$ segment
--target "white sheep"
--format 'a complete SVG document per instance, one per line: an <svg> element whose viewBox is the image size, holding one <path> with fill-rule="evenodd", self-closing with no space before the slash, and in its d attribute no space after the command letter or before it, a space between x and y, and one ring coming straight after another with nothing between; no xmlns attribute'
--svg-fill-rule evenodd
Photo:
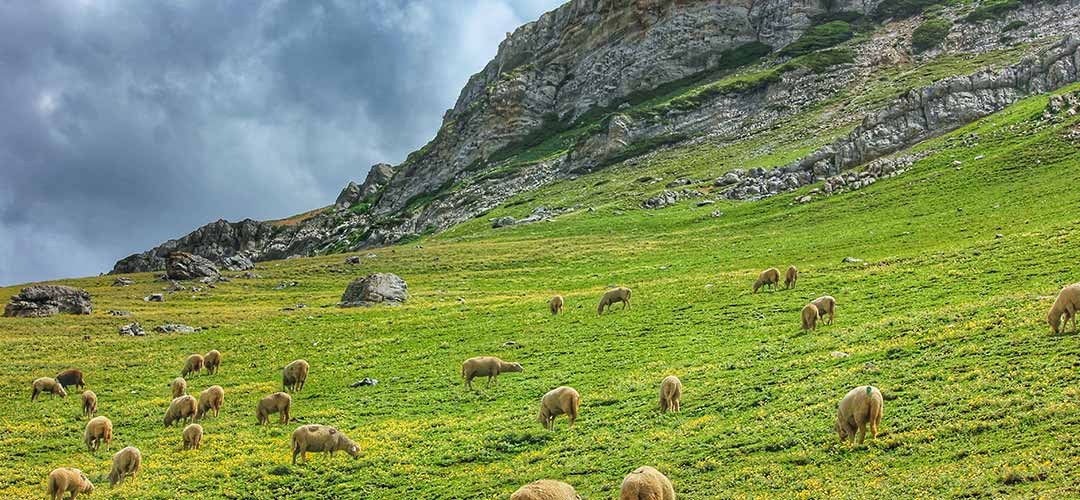
<svg viewBox="0 0 1080 500"><path fill-rule="evenodd" d="M292 362L283 369L283 390L289 390L293 392L300 392L306 381L310 366L306 360L300 359Z"/></svg>
<svg viewBox="0 0 1080 500"><path fill-rule="evenodd" d="M94 486L87 476L78 469L63 467L52 470L48 476L47 489L47 494L51 500L61 500L65 493L72 493L68 500L75 500L80 493L91 494L94 490Z"/></svg>
<svg viewBox="0 0 1080 500"><path fill-rule="evenodd" d="M188 425L184 428L182 433L183 445L183 450L197 450L200 446L203 435L203 427L199 424L193 423Z"/></svg>
<svg viewBox="0 0 1080 500"><path fill-rule="evenodd" d="M125 477L130 477L133 483L135 481L136 475L141 465L141 451L137 448L129 446L122 449L113 456L112 464L112 468L108 476L111 486L115 487L118 483L122 482Z"/></svg>
<svg viewBox="0 0 1080 500"><path fill-rule="evenodd" d="M539 415L537 420L542 424L545 429L552 430L555 417L564 414L568 416L569 420L569 428L573 427L575 421L579 414L580 396L576 390L567 386L562 386L548 392L542 397Z"/></svg>
<svg viewBox="0 0 1080 500"><path fill-rule="evenodd" d="M581 498L572 486L564 482L552 480L539 480L522 486L511 495L510 500L580 500Z"/></svg>
<svg viewBox="0 0 1080 500"><path fill-rule="evenodd" d="M642 466L630 473L625 477L620 490L620 500L675 500L675 495L673 485L667 477L651 466Z"/></svg>
<svg viewBox="0 0 1080 500"><path fill-rule="evenodd" d="M868 428L873 439L877 437L878 429L883 413L883 397L880 390L872 386L859 386L848 392L839 404L834 429L838 434L841 440L853 441L858 433L857 444L863 443Z"/></svg>
<svg viewBox="0 0 1080 500"><path fill-rule="evenodd" d="M295 466L298 456L306 462L306 452L327 452L332 456L337 451L344 451L354 458L358 458L359 446L333 427L316 424L301 425L292 433L291 440L293 453L292 462Z"/></svg>
<svg viewBox="0 0 1080 500"><path fill-rule="evenodd" d="M506 362L496 357L486 356L480 356L467 359L463 364L462 369L462 376L467 387L471 390L471 383L474 378L478 376L484 376L488 377L487 383L485 387L489 386L494 379L497 383L497 378L500 373L519 372L523 372L522 364Z"/></svg>
<svg viewBox="0 0 1080 500"><path fill-rule="evenodd" d="M1076 320L1076 313L1080 308L1080 284L1073 284L1064 287L1059 293L1047 316L1047 321L1054 334L1060 333L1070 320L1073 322L1073 331L1077 331ZM1062 322L1062 316L1064 316L1064 322Z"/></svg>
<svg viewBox="0 0 1080 500"><path fill-rule="evenodd" d="M820 318L824 320L825 314L829 315L826 324L831 325L833 322L836 304L835 300L832 296L826 295L810 302L818 308Z"/></svg>
<svg viewBox="0 0 1080 500"><path fill-rule="evenodd" d="M256 412L257 420L260 425L264 425L269 423L269 415L276 413L280 413L280 424L289 423L292 400L290 395L284 392L277 392L261 398L257 404Z"/></svg>
<svg viewBox="0 0 1080 500"><path fill-rule="evenodd" d="M680 379L674 375L669 375L662 380L659 393L659 400L660 412L665 413L670 411L675 412L680 412L680 402L682 390L682 384Z"/></svg>
<svg viewBox="0 0 1080 500"><path fill-rule="evenodd" d="M96 452L103 442L106 446L107 451L111 443L113 427L111 422L106 416L98 416L91 419L87 424L84 433L84 442L91 452Z"/></svg>

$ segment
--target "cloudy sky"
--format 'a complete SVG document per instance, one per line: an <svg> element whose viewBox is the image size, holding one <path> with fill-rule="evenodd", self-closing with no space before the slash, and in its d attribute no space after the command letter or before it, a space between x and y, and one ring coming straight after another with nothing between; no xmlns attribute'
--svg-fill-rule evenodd
<svg viewBox="0 0 1080 500"><path fill-rule="evenodd" d="M348 180L361 180L370 165L379 162L397 163L434 135L444 111L452 106L462 85L493 56L505 33L562 3L558 0L367 0L313 1L36 0L0 2L0 108L5 116L0 122L0 285L97 274L110 269L115 261L217 219L275 219L330 204Z"/></svg>

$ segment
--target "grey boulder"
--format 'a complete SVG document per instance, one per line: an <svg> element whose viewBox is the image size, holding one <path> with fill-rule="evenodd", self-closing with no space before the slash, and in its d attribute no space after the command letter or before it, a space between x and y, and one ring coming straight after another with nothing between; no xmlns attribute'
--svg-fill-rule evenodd
<svg viewBox="0 0 1080 500"><path fill-rule="evenodd" d="M364 277L353 280L347 287L338 306L345 307L370 306L378 304L399 305L405 302L408 298L407 283L400 277L390 273L374 273Z"/></svg>
<svg viewBox="0 0 1080 500"><path fill-rule="evenodd" d="M3 316L10 317L45 317L60 313L81 314L90 314L92 310L91 297L85 290L61 285L35 285L23 289L15 296L11 297L10 303L5 306Z"/></svg>
<svg viewBox="0 0 1080 500"><path fill-rule="evenodd" d="M209 260L200 256L185 252L174 252L168 255L166 262L166 274L169 279L178 280L192 280L204 277L210 277L215 279L220 277L220 272L216 266Z"/></svg>

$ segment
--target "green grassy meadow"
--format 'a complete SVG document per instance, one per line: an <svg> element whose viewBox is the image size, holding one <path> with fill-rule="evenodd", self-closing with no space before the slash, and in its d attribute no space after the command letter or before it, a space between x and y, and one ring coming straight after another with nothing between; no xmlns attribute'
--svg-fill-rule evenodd
<svg viewBox="0 0 1080 500"><path fill-rule="evenodd" d="M808 189L755 202L719 202L699 209L691 200L663 210L642 210L637 204L664 185L636 183L642 175L673 176L718 175L738 162L716 162L702 149L672 149L522 195L499 209L433 237L370 252L359 266L344 265L345 254L258 264L259 279L234 279L207 291L171 293L165 303L144 303L141 297L167 286L149 274L132 275L138 284L114 289L111 276L61 280L93 294L95 314L34 319L0 318L0 395L0 498L43 498L48 471L61 466L80 467L98 486L91 499L214 498L505 498L520 485L542 478L565 480L587 499L615 499L623 476L640 465L652 465L671 478L681 499L819 498L1080 498L1080 336L1051 334L1043 318L1059 288L1080 279L1075 243L1080 242L1080 152L1068 133L1080 128L1080 117L1042 121L1043 95L915 148L930 153L904 174L856 191L794 204ZM130 444L143 450L143 467L137 482L108 488L111 453L85 451L78 390L63 399L29 401L31 380L78 366L114 426L112 453ZM186 355L219 349L225 358L219 374L188 377L191 393L217 383L226 389L221 416L205 420L202 450L181 451L181 427L162 428L171 379L178 376ZM879 438L852 449L831 430L837 402L849 389L865 383L880 387L887 397ZM394 272L408 281L412 297L403 307L333 308L349 280L376 271ZM308 464L290 465L289 434L306 422L334 425L361 445L360 458L310 456ZM259 427L253 412L258 398L280 389L280 369L299 357L312 363L306 388L294 396L293 423ZM541 395L559 385L573 385L582 395L581 416L572 431L561 416L550 433L535 422ZM523 363L525 372L502 375L496 387L465 391L460 376L461 361L479 354ZM824 293L837 297L836 323L806 334L798 326L801 306ZM760 269L791 265L801 270L797 289L751 294L750 287ZM582 208L552 221L491 230L488 217L580 204ZM662 415L657 410L658 382L670 373L683 380L682 413ZM202 327L200 333L121 337L116 328L134 320L149 328L171 321ZM633 307L596 316L596 301L609 284L633 288ZM545 301L556 292L567 298L565 315L550 316ZM347 387L364 376L380 379L376 387ZM132 318L108 316L109 309L130 310ZM19 289L0 288L3 303ZM849 255L865 263L841 263Z"/></svg>

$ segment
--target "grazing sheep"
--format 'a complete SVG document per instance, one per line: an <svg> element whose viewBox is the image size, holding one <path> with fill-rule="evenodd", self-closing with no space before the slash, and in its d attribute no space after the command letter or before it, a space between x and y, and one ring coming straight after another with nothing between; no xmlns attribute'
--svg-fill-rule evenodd
<svg viewBox="0 0 1080 500"><path fill-rule="evenodd" d="M819 311L819 317L823 319L826 314L829 316L826 324L831 325L833 321L836 303L834 297L826 295L814 300L811 303L817 307Z"/></svg>
<svg viewBox="0 0 1080 500"><path fill-rule="evenodd" d="M293 392L300 392L305 384L309 369L309 365L307 361L300 359L292 362L285 367L283 371L283 390L289 390Z"/></svg>
<svg viewBox="0 0 1080 500"><path fill-rule="evenodd" d="M108 450L112 439L112 431L113 427L111 422L106 416L98 416L93 418L87 423L84 434L84 442L91 452L96 452L99 448L103 441L106 446L106 450Z"/></svg>
<svg viewBox="0 0 1080 500"><path fill-rule="evenodd" d="M207 374L212 374L216 373L221 364L222 356L220 352L216 349L208 352L204 357L204 367L206 370Z"/></svg>
<svg viewBox="0 0 1080 500"><path fill-rule="evenodd" d="M788 267L786 271L785 278L785 289L795 288L798 275L798 269L793 265Z"/></svg>
<svg viewBox="0 0 1080 500"><path fill-rule="evenodd" d="M172 381L170 385L171 389L171 394L172 398L176 398L184 395L187 391L187 384L185 379L181 377L177 377Z"/></svg>
<svg viewBox="0 0 1080 500"><path fill-rule="evenodd" d="M129 446L122 449L113 456L112 464L112 468L108 476L110 482L110 486L114 487L126 477L130 477L133 483L135 481L136 475L141 465L141 451L137 448Z"/></svg>
<svg viewBox="0 0 1080 500"><path fill-rule="evenodd" d="M522 486L511 495L510 500L580 500L581 498L572 486L564 482L552 480L539 480Z"/></svg>
<svg viewBox="0 0 1080 500"><path fill-rule="evenodd" d="M197 403L195 398L190 395L183 395L172 400L164 418L164 426L167 427L171 426L173 422L190 422L197 412Z"/></svg>
<svg viewBox="0 0 1080 500"><path fill-rule="evenodd" d="M76 386L80 389L83 389L85 384L83 374L79 369L69 369L59 373L55 378L58 383L65 388L69 386Z"/></svg>
<svg viewBox="0 0 1080 500"><path fill-rule="evenodd" d="M671 411L676 412L680 412L680 403L682 388L681 380L676 375L669 375L662 380L659 393L659 400L660 412L665 413Z"/></svg>
<svg viewBox="0 0 1080 500"><path fill-rule="evenodd" d="M205 360L201 354L192 354L186 359L184 367L181 374L181 377L185 377L189 374L193 374L198 375L202 369Z"/></svg>
<svg viewBox="0 0 1080 500"><path fill-rule="evenodd" d="M306 462L306 452L329 452L332 458L335 451L344 451L354 458L358 458L359 448L355 443L333 427L316 424L299 426L292 434L291 442L293 451L292 461L295 466L298 455Z"/></svg>
<svg viewBox="0 0 1080 500"><path fill-rule="evenodd" d="M816 330L816 324L820 316L818 308L812 303L805 305L801 312L802 326L802 330Z"/></svg>
<svg viewBox="0 0 1080 500"><path fill-rule="evenodd" d="M870 386L859 386L848 392L838 406L837 417L834 427L842 442L846 439L850 441L855 439L857 431L857 444L863 443L867 428L869 428L872 438L876 438L883 411L883 398L881 393L877 388Z"/></svg>
<svg viewBox="0 0 1080 500"><path fill-rule="evenodd" d="M199 448L203 434L203 427L195 422L185 427L182 434L183 442L183 450L196 450Z"/></svg>
<svg viewBox="0 0 1080 500"><path fill-rule="evenodd" d="M775 268L768 268L760 273L754 284L752 293L756 293L762 286L769 287L771 286L775 291L780 279L779 271Z"/></svg>
<svg viewBox="0 0 1080 500"><path fill-rule="evenodd" d="M1069 321L1073 321L1073 331L1077 331L1076 320L1076 313L1080 306L1080 284L1073 284L1064 287L1059 293L1048 314L1047 321L1052 330L1056 334L1062 332ZM1064 314L1064 322L1061 321Z"/></svg>
<svg viewBox="0 0 1080 500"><path fill-rule="evenodd" d="M619 500L675 500L674 486L668 478L653 467L642 466L627 475L622 483Z"/></svg>
<svg viewBox="0 0 1080 500"><path fill-rule="evenodd" d="M52 470L48 476L47 489L47 495L52 500L61 500L65 493L71 493L70 499L75 500L80 493L90 494L94 491L94 487L88 477L78 469L63 467Z"/></svg>
<svg viewBox="0 0 1080 500"><path fill-rule="evenodd" d="M553 430L553 423L556 416L566 414L569 419L569 428L572 428L579 413L580 397L579 393L573 388L566 386L562 386L548 392L542 397L540 413L537 420L548 430Z"/></svg>
<svg viewBox="0 0 1080 500"><path fill-rule="evenodd" d="M500 373L509 372L523 372L523 367L518 363L511 363L505 362L496 357L484 356L468 358L463 364L462 369L462 375L465 381L466 386L471 390L471 383L474 378L478 376L487 376L488 380L485 387L489 386L494 379L497 384L497 377Z"/></svg>
<svg viewBox="0 0 1080 500"><path fill-rule="evenodd" d="M83 392L81 398L82 400L83 416L86 417L92 416L97 411L97 395L92 391L88 390Z"/></svg>
<svg viewBox="0 0 1080 500"><path fill-rule="evenodd" d="M564 304L564 298L560 295L554 295L549 301L549 307L552 315L556 315L562 311Z"/></svg>
<svg viewBox="0 0 1080 500"><path fill-rule="evenodd" d="M49 393L51 398L56 395L58 395L63 398L67 395L66 391L63 386L59 384L56 380L48 377L41 377L32 381L32 394L31 401L35 401L40 393Z"/></svg>
<svg viewBox="0 0 1080 500"><path fill-rule="evenodd" d="M624 306L624 309L630 307L631 289L624 287L618 287L604 293L598 307L598 315L602 314L606 306L610 310L610 306L617 302L622 302Z"/></svg>
<svg viewBox="0 0 1080 500"><path fill-rule="evenodd" d="M216 418L223 403L224 393L222 386L214 385L201 392L198 401L198 407L195 419L198 420L203 418L212 410Z"/></svg>
<svg viewBox="0 0 1080 500"><path fill-rule="evenodd" d="M260 399L257 405L256 414L259 424L264 425L269 423L269 415L276 413L280 413L280 423L284 424L289 422L292 400L291 396L284 392L277 392Z"/></svg>

